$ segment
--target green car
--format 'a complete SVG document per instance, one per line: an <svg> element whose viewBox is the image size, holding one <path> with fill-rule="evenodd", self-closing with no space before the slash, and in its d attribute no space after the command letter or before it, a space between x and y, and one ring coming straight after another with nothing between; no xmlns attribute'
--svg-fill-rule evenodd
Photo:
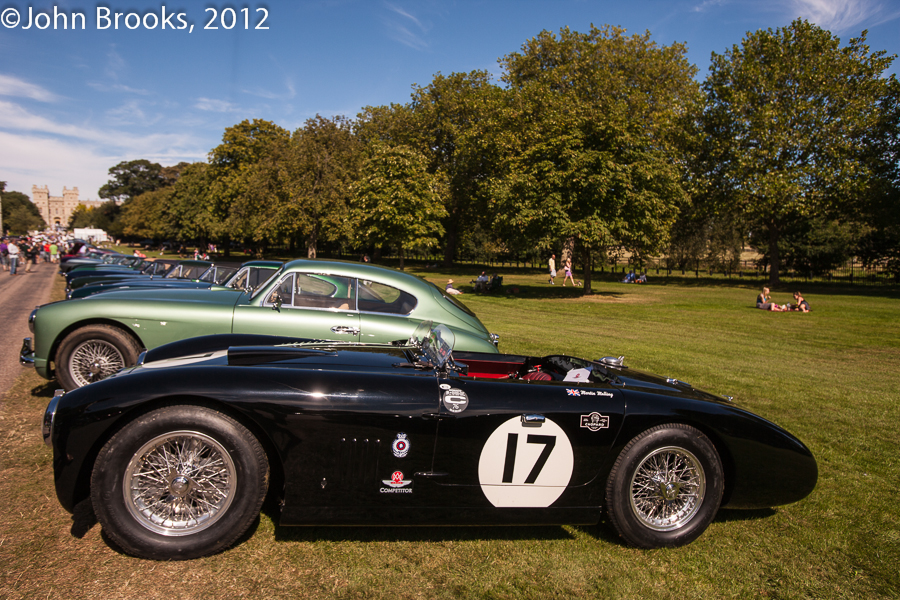
<svg viewBox="0 0 900 600"><path fill-rule="evenodd" d="M254 291L211 289L158 289L111 291L83 298L46 304L34 310L28 320L34 338L25 338L20 361L33 364L42 377L55 379L68 390L100 380L124 367L135 364L142 349L150 349L174 341L210 334L247 333L368 343L386 343L408 339L422 320L446 324L456 335L456 350L497 353L497 336L489 333L477 317L457 299L421 278L399 271L367 264L319 260L295 260L284 265L268 282Z"/></svg>

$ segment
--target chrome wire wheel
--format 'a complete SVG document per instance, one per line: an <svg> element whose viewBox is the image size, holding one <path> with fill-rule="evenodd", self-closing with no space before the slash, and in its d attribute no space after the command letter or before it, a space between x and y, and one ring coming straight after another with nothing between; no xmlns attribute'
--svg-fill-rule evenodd
<svg viewBox="0 0 900 600"><path fill-rule="evenodd" d="M138 523L150 531L167 536L192 535L211 526L226 513L234 498L237 481L235 465L230 455L221 444L207 435L193 431L174 431L154 438L145 444L134 454L124 474L123 491L127 508Z"/></svg>
<svg viewBox="0 0 900 600"><path fill-rule="evenodd" d="M126 362L122 352L113 344L103 339L91 339L80 344L73 350L69 363L71 376L80 387L105 378L117 372L126 366Z"/></svg>
<svg viewBox="0 0 900 600"><path fill-rule="evenodd" d="M672 446L655 449L643 459L635 471L630 483L630 495L632 511L639 521L649 528L656 531L671 531L683 527L691 521L700 509L706 492L706 477L703 467L696 456L684 448Z"/></svg>

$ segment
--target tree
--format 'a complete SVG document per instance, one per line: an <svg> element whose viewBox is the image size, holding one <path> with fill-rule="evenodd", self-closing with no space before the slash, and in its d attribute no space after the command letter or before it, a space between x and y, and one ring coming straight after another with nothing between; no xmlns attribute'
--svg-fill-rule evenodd
<svg viewBox="0 0 900 600"><path fill-rule="evenodd" d="M164 215L165 208L174 192L172 185L152 191L146 192L134 198L122 207L122 214L120 220L120 226L122 235L134 238L147 239L163 239L169 237L170 229L167 225L171 222Z"/></svg>
<svg viewBox="0 0 900 600"><path fill-rule="evenodd" d="M427 248L438 244L438 238L444 231L440 221L448 215L441 201L441 190L442 182L440 176L428 173L426 158L414 149L403 146L392 147L380 145L372 149L371 156L364 162L362 179L355 189L355 199L351 214L351 222L358 238L368 243L394 245L399 249L401 270L404 266L404 250L413 247Z"/></svg>
<svg viewBox="0 0 900 600"><path fill-rule="evenodd" d="M259 195L265 192L265 188L251 184L256 164L273 150L273 145L290 139L289 132L269 121L255 119L251 122L246 120L225 130L222 143L211 151L209 156L210 166L208 174L210 187L205 196L207 209L210 213L212 233L224 241L227 256L231 239L242 239L251 237L257 228L259 213L255 209L265 202L266 198Z"/></svg>
<svg viewBox="0 0 900 600"><path fill-rule="evenodd" d="M703 85L708 102L702 118L705 136L705 175L723 192L719 198L739 214L748 229L753 229L766 238L771 283L778 283L782 259L778 245L788 225L798 217L822 217L832 211L851 212L851 205L865 196L872 174L865 162L867 132L879 121L879 100L884 96L886 82L881 76L893 60L882 52L869 53L865 32L842 49L838 38L800 18L787 27L750 33L723 55L713 53L710 72Z"/></svg>
<svg viewBox="0 0 900 600"><path fill-rule="evenodd" d="M649 35L626 36L624 30L608 27L601 29L592 26L589 33L583 34L563 28L558 36L545 31L502 61L506 72L503 78L515 94L507 110L507 138L499 142L507 152L505 173L493 184L496 220L508 240L546 249L566 238L581 248L585 269L585 293L590 293L593 252L621 245L645 254L663 248L680 207L686 203L683 161L678 160L680 128L699 98L697 85L692 81L696 69L687 61L682 44L662 48L650 40Z"/></svg>
<svg viewBox="0 0 900 600"><path fill-rule="evenodd" d="M486 190L489 180L498 174L501 161L496 132L505 100L505 92L491 82L490 75L485 71L473 71L469 73L454 73L448 76L437 73L429 85L415 88L410 106L413 118L413 144L429 161L428 172L437 173L447 182L446 195L442 200L449 216L445 219L444 256L445 267L451 264L465 230L471 229L474 223L488 223Z"/></svg>
<svg viewBox="0 0 900 600"><path fill-rule="evenodd" d="M346 118L340 116L329 119L317 115L294 133L290 140L279 139L266 156L255 165L249 188L255 191L247 196L263 201L265 205L254 208L262 215L254 233L257 239L280 239L291 238L299 232L304 235L308 258L316 258L319 240L336 240L346 233L346 217L349 207L352 185L358 180L363 148L352 133L351 124Z"/></svg>
<svg viewBox="0 0 900 600"><path fill-rule="evenodd" d="M157 163L153 163L145 159L123 161L109 169L110 181L99 188L99 197L114 200L119 204L136 197L146 192L155 190L170 184L171 173L167 176L163 174L164 168Z"/></svg>
<svg viewBox="0 0 900 600"><path fill-rule="evenodd" d="M5 182L0 182L0 197L0 205L2 205L2 225L4 234L23 235L31 231L44 229L46 225L37 208L27 195L16 191L5 191Z"/></svg>

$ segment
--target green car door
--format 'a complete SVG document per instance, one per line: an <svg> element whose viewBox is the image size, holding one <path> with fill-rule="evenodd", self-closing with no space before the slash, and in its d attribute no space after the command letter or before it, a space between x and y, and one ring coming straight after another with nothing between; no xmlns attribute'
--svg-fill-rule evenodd
<svg viewBox="0 0 900 600"><path fill-rule="evenodd" d="M284 275L277 285L266 292L265 296L252 303L240 303L235 307L233 327L233 333L264 334L355 342L359 341L360 325L356 302L356 278L311 273L291 272Z"/></svg>

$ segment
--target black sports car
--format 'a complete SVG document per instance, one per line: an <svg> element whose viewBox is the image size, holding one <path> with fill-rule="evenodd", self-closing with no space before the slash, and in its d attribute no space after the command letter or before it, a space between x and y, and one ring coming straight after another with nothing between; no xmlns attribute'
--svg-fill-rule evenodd
<svg viewBox="0 0 900 600"><path fill-rule="evenodd" d="M180 341L146 352L138 365L96 383L53 397L44 416L43 437L53 448L57 497L67 510L91 506L107 534L127 552L150 559L187 559L215 553L234 543L254 521L269 490L281 498L281 525L381 525L594 524L604 512L626 543L643 548L683 545L699 537L722 506L754 509L788 503L807 497L817 483L817 465L808 447L783 429L734 405L729 398L702 392L683 382L650 375L625 366L621 357L591 361L560 355L537 357L452 352L452 332L445 326L424 323L409 340L386 345L348 344L247 335L218 335Z"/></svg>

